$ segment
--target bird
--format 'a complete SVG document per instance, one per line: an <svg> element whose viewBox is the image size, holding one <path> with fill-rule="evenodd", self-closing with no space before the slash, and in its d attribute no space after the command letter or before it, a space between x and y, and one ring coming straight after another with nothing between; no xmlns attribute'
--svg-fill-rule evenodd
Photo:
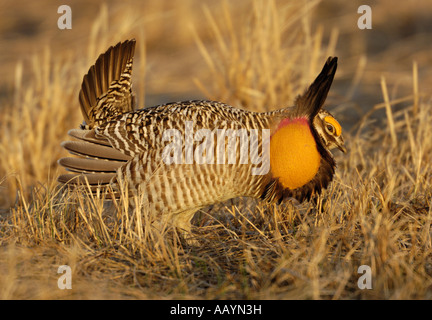
<svg viewBox="0 0 432 320"><path fill-rule="evenodd" d="M186 237L191 236L191 220L197 211L207 206L241 196L259 199L265 202L281 203L284 199L293 198L300 202L306 201L320 194L331 182L335 173L336 163L331 151L336 148L346 153L341 126L334 116L323 108L337 69L337 57L329 57L313 83L295 99L293 106L266 112L255 112L235 107L221 102L206 100L190 100L137 109L131 78L136 40L132 39L117 43L100 56L84 77L79 94L79 103L84 120L80 127L67 131L75 140L61 142L61 146L74 156L59 159L58 163L70 172L58 176L59 183L71 186L86 184L94 191L108 186L118 191L126 186L130 195L140 195L143 200L142 211L146 210L156 221L166 221Z"/></svg>

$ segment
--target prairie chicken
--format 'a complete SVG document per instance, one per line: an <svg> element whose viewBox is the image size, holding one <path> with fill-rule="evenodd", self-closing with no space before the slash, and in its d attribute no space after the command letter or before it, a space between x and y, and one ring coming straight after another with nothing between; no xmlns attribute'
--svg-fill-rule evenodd
<svg viewBox="0 0 432 320"><path fill-rule="evenodd" d="M345 152L341 126L330 113L322 109L337 68L337 58L328 58L321 72L305 93L297 98L293 107L262 113L247 111L214 101L184 101L135 110L135 101L131 86L131 77L135 40L129 40L110 48L100 56L84 77L79 98L84 121L80 128L68 131L69 135L79 140L63 142L62 146L71 153L80 156L59 159L59 163L72 173L60 175L57 181L71 185L87 183L94 189L109 185L118 190L121 182L126 182L131 194L140 194L144 200L143 210L147 210L156 216L169 220L172 225L185 232L190 232L192 217L200 208L236 197L245 196L278 202L290 196L301 202L322 191L333 178L336 165L330 150L336 147Z"/></svg>

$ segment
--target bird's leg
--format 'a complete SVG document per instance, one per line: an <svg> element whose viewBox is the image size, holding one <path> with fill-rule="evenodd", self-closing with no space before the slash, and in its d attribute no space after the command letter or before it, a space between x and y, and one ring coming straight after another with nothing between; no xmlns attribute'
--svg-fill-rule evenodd
<svg viewBox="0 0 432 320"><path fill-rule="evenodd" d="M193 217L197 210L198 209L191 209L175 214L172 218L172 225L176 227L180 234L187 244L192 245L198 245L199 243L194 237L191 230L191 221Z"/></svg>

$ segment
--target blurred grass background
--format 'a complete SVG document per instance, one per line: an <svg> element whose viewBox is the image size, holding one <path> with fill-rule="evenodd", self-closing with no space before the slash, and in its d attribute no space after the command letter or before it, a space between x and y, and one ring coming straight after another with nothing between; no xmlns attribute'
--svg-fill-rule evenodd
<svg viewBox="0 0 432 320"><path fill-rule="evenodd" d="M430 90L432 82L432 3L428 1L405 1L395 5L393 1L271 1L249 0L223 1L172 0L146 1L71 1L72 17L72 30L58 30L57 25L59 3L54 1L18 1L0 1L0 175L0 297L5 298L270 298L432 298L431 220L432 135ZM96 200L88 199L74 207L72 198L60 198L55 192L56 160L66 153L58 146L67 136L67 131L82 122L77 99L82 78L96 58L111 45L133 37L137 39L133 78L139 107L189 99L216 99L236 106L262 111L290 105L314 78L328 55L339 56L339 68L326 105L344 127L349 151L348 155L334 154L339 164L335 181L323 197L324 214L311 204L245 209L238 203L223 204L200 213L213 212L221 225L208 218L200 221L204 231L197 230L205 244L202 248L184 248L163 238L156 247L135 228L125 235L111 227L102 215ZM57 290L57 265L68 264L73 267L73 291ZM356 268L361 264L371 265L373 272L373 290L358 290ZM368 3L372 9L372 30L359 30L357 7Z"/></svg>

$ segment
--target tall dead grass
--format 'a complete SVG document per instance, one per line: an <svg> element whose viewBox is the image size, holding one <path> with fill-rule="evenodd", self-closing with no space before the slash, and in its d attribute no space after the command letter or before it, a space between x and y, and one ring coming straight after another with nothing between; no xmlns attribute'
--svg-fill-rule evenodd
<svg viewBox="0 0 432 320"><path fill-rule="evenodd" d="M17 65L15 78L16 94L8 109L0 114L0 168L2 205L12 205L0 219L0 297L8 299L89 298L111 298L298 299L430 299L432 294L432 244L431 235L432 209L432 140L431 97L423 94L415 63L411 77L411 95L391 98L388 93L389 79L384 77L375 83L382 91L382 103L375 105L346 137L349 147L348 155L335 154L339 165L335 180L316 203L299 204L288 201L281 206L257 204L241 198L203 210L195 219L195 232L200 246L190 246L182 242L173 230L156 230L148 225L151 218L131 210L131 205L139 206L140 198L129 200L124 197L110 204L105 201L109 194L91 195L85 189L80 192L68 192L57 187L54 181L57 168L55 162L61 155L59 144L66 136L67 129L75 127L81 120L76 101L81 76L86 70L86 63L69 55L53 56L47 48L41 56L34 56L31 66ZM196 83L206 96L261 111L290 104L311 80L326 57L334 54L337 32L333 32L328 44L323 44L323 29L311 29L310 16L315 2L308 6L256 0L248 12L234 18L232 3L222 3L218 17L206 6L202 10L209 27L204 35L195 24L195 38L208 70L209 82L197 78ZM57 289L57 267L64 264L72 267L72 290ZM372 271L372 290L360 290L357 285L359 265L369 265ZM93 26L93 35L103 31L102 22L108 19L102 9L100 17ZM373 115L383 109L387 112L378 124ZM96 55L104 50L89 47L88 51ZM27 84L20 82L25 72Z"/></svg>
<svg viewBox="0 0 432 320"><path fill-rule="evenodd" d="M223 13L216 17L211 12L208 7L204 7L204 16L209 22L214 39L211 45L206 46L195 31L195 35L198 47L210 70L211 86L205 86L199 78L194 80L205 96L215 100L227 101L233 104L258 111L268 111L292 102L297 95L303 92L304 88L311 83L322 65L322 61L334 54L337 38L337 31L333 30L328 44L323 47L323 31L320 27L315 33L310 30L310 13L320 1L313 1L308 3L294 2L277 6L275 1L253 1L250 15L244 17L240 24L236 21L242 19L230 13L227 1L222 4Z"/></svg>

